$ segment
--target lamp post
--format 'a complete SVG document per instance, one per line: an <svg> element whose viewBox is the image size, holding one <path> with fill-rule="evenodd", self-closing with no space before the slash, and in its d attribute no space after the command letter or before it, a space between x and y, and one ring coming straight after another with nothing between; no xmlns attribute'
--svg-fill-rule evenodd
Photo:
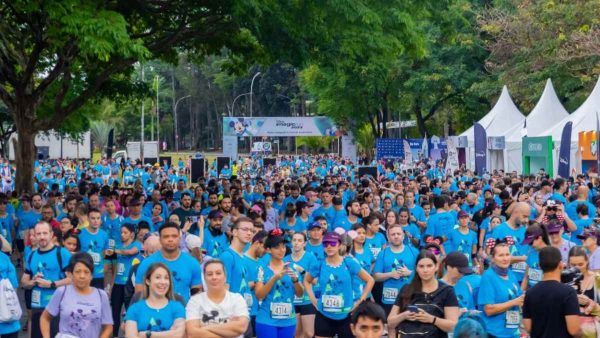
<svg viewBox="0 0 600 338"><path fill-rule="evenodd" d="M229 117L231 117L233 116L235 103L237 100L239 98L243 96L249 95L251 94L249 91L248 93L244 93L239 95L233 100L229 113Z"/></svg>
<svg viewBox="0 0 600 338"><path fill-rule="evenodd" d="M182 97L176 101L174 108L174 118L175 138L175 149L177 154L178 152L178 141L179 137L178 132L178 122L177 111L177 107L180 101L184 100L182 99L190 98L191 96L192 95L188 95L183 97Z"/></svg>
<svg viewBox="0 0 600 338"><path fill-rule="evenodd" d="M250 116L251 118L253 114L252 105L253 84L257 76L261 74L261 72L257 72L253 77L251 82L250 93Z"/></svg>

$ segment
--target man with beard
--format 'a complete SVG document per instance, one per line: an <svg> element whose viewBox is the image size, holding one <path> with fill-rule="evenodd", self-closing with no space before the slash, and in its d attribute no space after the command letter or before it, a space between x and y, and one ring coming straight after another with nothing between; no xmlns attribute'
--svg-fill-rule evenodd
<svg viewBox="0 0 600 338"><path fill-rule="evenodd" d="M51 205L46 205L44 206L43 206L41 211L42 217L42 221L49 223L52 227L52 228L56 229L60 228L60 223L54 219L54 212Z"/></svg>
<svg viewBox="0 0 600 338"><path fill-rule="evenodd" d="M132 224L136 226L136 233L137 231L137 226L141 221L145 221L152 227L153 223L151 219L141 214L142 206L142 202L138 199L135 198L130 201L128 208L129 210L129 216L123 220L123 224L127 223ZM152 232L157 229L151 229L149 230Z"/></svg>
<svg viewBox="0 0 600 338"><path fill-rule="evenodd" d="M169 214L168 211L169 210L167 205L165 201L160 199L162 198L160 190L156 189L152 191L151 200L146 203L143 208L143 214L147 217L151 218L152 216L152 210L155 203L157 203L161 204L162 208L162 215L161 215L163 219L168 219Z"/></svg>
<svg viewBox="0 0 600 338"><path fill-rule="evenodd" d="M141 262L135 276L136 292L140 292L144 290L145 276L146 272L151 265L155 263L162 263L166 265L172 274L173 285L172 289L174 294L179 294L184 300L186 304L190 296L201 290L202 284L200 263L194 257L187 253L180 251L181 232L179 226L172 222L167 222L160 227L159 235L161 246L161 250L146 258Z"/></svg>
<svg viewBox="0 0 600 338"><path fill-rule="evenodd" d="M282 204L282 207L281 214L285 211L285 207L290 203L291 203L296 206L296 202L301 201L306 201L305 197L300 195L300 189L298 185L299 184L293 183L290 186L290 196L287 196L284 200Z"/></svg>
<svg viewBox="0 0 600 338"><path fill-rule="evenodd" d="M50 225L45 222L40 222L35 225L34 231L38 244L38 249L31 252L25 259L25 270L21 280L21 286L25 289L32 290L31 298L32 316L30 322L30 337L42 337L40 330L40 317L42 313L52 297L56 288L71 283L70 278L66 277L65 272L70 260L71 254L65 249L54 245L53 232ZM53 337L57 332L57 328L53 328Z"/></svg>
<svg viewBox="0 0 600 338"><path fill-rule="evenodd" d="M361 216L360 211L360 203L356 200L352 200L346 204L346 208L347 216L340 213L337 214L335 222L333 228L342 227L346 231L351 230L352 226L362 220L358 217Z"/></svg>
<svg viewBox="0 0 600 338"><path fill-rule="evenodd" d="M64 207L62 211L57 218L58 221L60 221L64 218L69 218L73 219L75 216L75 211L77 204L77 199L75 195L67 195L67 196L64 203Z"/></svg>
<svg viewBox="0 0 600 338"><path fill-rule="evenodd" d="M199 229L197 224L200 214L192 208L192 202L191 195L186 192L182 194L181 199L181 206L173 211L170 215L177 215L182 225L189 221L192 225L188 232L195 235L199 235Z"/></svg>
<svg viewBox="0 0 600 338"><path fill-rule="evenodd" d="M249 242L251 242L254 234L254 229L253 222L250 218L244 217L239 217L233 224L231 228L232 236L231 245L223 251L218 258L224 263L227 281L229 287L229 291L241 294L244 298L249 307L252 305L252 292L249 286L249 272L244 262L244 250Z"/></svg>
<svg viewBox="0 0 600 338"><path fill-rule="evenodd" d="M321 192L321 202L322 202L321 206L314 211L312 215L314 217L320 216L324 216L329 224L333 224L335 220L335 211L332 204L332 198L333 194L330 189L326 189Z"/></svg>
<svg viewBox="0 0 600 338"><path fill-rule="evenodd" d="M222 230L223 220L224 216L221 210L213 210L208 214L209 222L208 227L205 227L204 232L204 240L202 246L206 251L207 255L214 257L219 257L224 250L228 247L228 242L226 234Z"/></svg>
<svg viewBox="0 0 600 338"><path fill-rule="evenodd" d="M218 210L219 206L218 193L214 191L211 191L208 196L208 207L204 208L201 213L201 215L206 216L213 210Z"/></svg>
<svg viewBox="0 0 600 338"><path fill-rule="evenodd" d="M223 217L222 227L222 231L228 234L230 234L230 225L234 222L233 217L231 213L232 207L232 198L229 196L223 196L223 197L220 202L220 210Z"/></svg>

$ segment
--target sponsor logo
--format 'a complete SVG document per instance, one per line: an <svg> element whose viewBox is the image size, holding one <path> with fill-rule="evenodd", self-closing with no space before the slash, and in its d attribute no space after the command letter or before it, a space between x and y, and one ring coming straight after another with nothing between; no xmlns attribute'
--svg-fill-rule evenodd
<svg viewBox="0 0 600 338"><path fill-rule="evenodd" d="M569 164L566 158L562 157L560 157L559 160L560 163L567 165Z"/></svg>
<svg viewBox="0 0 600 338"><path fill-rule="evenodd" d="M533 152L534 151L542 151L543 145L540 143L529 143L528 146L528 150Z"/></svg>
<svg viewBox="0 0 600 338"><path fill-rule="evenodd" d="M303 127L304 126L300 123L292 122L288 122L281 120L276 120L276 127L283 127L291 129L302 129Z"/></svg>

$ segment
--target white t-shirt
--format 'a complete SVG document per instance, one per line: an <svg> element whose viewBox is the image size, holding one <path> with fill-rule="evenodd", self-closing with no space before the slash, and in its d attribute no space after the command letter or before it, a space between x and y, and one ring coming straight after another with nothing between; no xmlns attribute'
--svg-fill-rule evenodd
<svg viewBox="0 0 600 338"><path fill-rule="evenodd" d="M218 324L227 323L229 318L234 317L244 317L249 318L249 314L247 305L242 295L227 291L223 300L217 304L210 300L206 292L199 293L191 297L186 307L186 320L201 320L204 325ZM235 338L243 338L243 335L241 335Z"/></svg>

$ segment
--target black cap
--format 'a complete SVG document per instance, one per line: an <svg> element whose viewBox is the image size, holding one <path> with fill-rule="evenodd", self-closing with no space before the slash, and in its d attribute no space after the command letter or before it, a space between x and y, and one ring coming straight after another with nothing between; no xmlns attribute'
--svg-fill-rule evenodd
<svg viewBox="0 0 600 338"><path fill-rule="evenodd" d="M208 218L211 219L218 218L222 218L224 217L223 213L219 210L211 210L209 214L208 213Z"/></svg>
<svg viewBox="0 0 600 338"><path fill-rule="evenodd" d="M467 257L462 253L458 252L452 252L446 256L446 265L449 266L457 268L460 273L465 274L469 274L473 273L473 271L469 265Z"/></svg>

